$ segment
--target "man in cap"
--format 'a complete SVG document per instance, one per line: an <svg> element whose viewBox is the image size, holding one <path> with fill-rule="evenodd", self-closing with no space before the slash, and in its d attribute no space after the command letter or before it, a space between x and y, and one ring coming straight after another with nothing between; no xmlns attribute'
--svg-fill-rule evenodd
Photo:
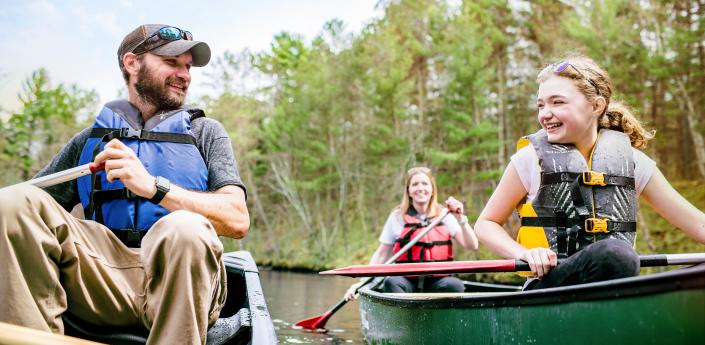
<svg viewBox="0 0 705 345"><path fill-rule="evenodd" d="M41 190L35 187L12 187L0 191L0 321L58 333L63 333L62 314L66 312L97 326L138 327L150 330L148 344L185 344L204 343L208 326L216 321L226 298L225 271L221 256L223 248L218 235L241 239L246 235L249 225L245 188L239 176L229 136L220 123L205 116L200 109L183 106L191 80L190 67L207 65L211 56L207 43L194 41L191 33L173 26L150 24L139 26L124 38L118 49L118 63L128 88L127 100L110 101L100 111L93 126L78 133L37 176L42 176L90 162L104 165L105 171ZM87 220L79 220L67 212L80 202Z"/></svg>

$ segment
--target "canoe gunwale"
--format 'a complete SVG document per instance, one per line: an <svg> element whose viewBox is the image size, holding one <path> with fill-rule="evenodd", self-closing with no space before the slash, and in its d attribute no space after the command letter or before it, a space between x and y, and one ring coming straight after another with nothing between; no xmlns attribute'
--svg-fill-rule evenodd
<svg viewBox="0 0 705 345"><path fill-rule="evenodd" d="M475 308L484 308L524 306L567 303L581 301L601 300L654 294L663 292L705 288L705 263L696 266L665 272L593 283L537 290L514 292L495 292L491 293L463 294L457 296L432 298L426 297L421 299L411 296L407 297L402 294L391 295L371 290L369 286L363 288L359 291L361 298L370 300L371 303L415 309Z"/></svg>

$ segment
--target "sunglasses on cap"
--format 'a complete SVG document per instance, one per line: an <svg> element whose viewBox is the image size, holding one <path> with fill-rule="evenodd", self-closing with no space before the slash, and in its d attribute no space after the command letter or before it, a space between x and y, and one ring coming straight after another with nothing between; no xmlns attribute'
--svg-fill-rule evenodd
<svg viewBox="0 0 705 345"><path fill-rule="evenodd" d="M193 40L192 34L188 31L182 30L176 27L170 26L166 26L161 28L152 34L141 41L132 49L129 51L137 55L142 54L165 45L173 41L182 40ZM161 40L166 41L161 44L147 48L146 49L145 43L156 36Z"/></svg>
<svg viewBox="0 0 705 345"><path fill-rule="evenodd" d="M573 65L568 61L563 61L556 64L551 64L545 67L538 75L539 78L547 73L551 72L556 73L560 73L564 71L569 67L573 68L581 78L586 80L596 89L597 95L601 95L600 91L596 83L591 79L585 76L578 68Z"/></svg>

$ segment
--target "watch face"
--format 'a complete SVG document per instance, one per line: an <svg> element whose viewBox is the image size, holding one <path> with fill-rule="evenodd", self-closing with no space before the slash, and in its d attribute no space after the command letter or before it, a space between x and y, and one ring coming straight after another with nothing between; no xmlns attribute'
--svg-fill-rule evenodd
<svg viewBox="0 0 705 345"><path fill-rule="evenodd" d="M157 189L164 191L168 191L170 188L170 181L167 179L161 176L157 176L155 182Z"/></svg>

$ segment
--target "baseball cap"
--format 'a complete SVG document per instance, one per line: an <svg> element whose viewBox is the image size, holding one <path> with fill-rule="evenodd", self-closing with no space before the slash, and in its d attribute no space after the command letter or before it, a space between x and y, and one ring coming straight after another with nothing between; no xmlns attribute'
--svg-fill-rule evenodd
<svg viewBox="0 0 705 345"><path fill-rule="evenodd" d="M118 56L119 64L122 68L122 59L125 53L130 52L135 52L138 47L138 54L147 52L161 56L177 56L190 50L193 59L192 66L199 67L205 66L209 62L211 54L209 46L204 42L194 41L190 32L172 26L160 24L145 24L139 26L127 35L122 41L118 49ZM164 35L161 33L167 33L171 35Z"/></svg>

